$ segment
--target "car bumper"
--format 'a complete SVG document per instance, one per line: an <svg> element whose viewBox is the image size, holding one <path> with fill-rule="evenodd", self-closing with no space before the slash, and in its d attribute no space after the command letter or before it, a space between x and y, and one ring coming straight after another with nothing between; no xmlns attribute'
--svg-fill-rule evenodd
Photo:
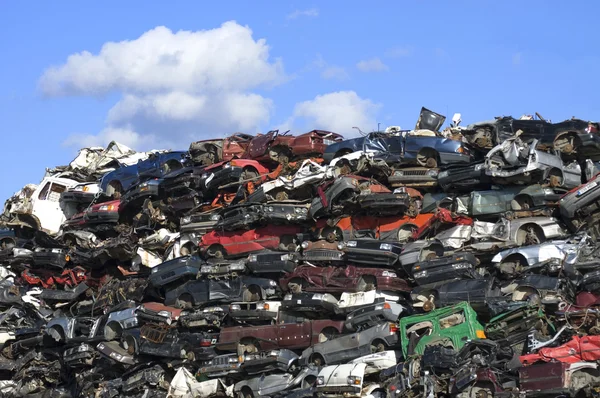
<svg viewBox="0 0 600 398"><path fill-rule="evenodd" d="M303 252L302 257L303 261L316 262L338 262L345 261L345 256L343 252L335 250L322 250L314 249Z"/></svg>
<svg viewBox="0 0 600 398"><path fill-rule="evenodd" d="M235 319L248 320L261 320L268 321L277 318L277 311L259 310L254 309L252 310L242 310L230 311L230 316Z"/></svg>
<svg viewBox="0 0 600 398"><path fill-rule="evenodd" d="M385 290L401 292L405 292L409 293L412 289L402 280L398 278L386 277L377 277L376 281L378 290Z"/></svg>
<svg viewBox="0 0 600 398"><path fill-rule="evenodd" d="M387 252L379 250L371 249L350 248L346 248L346 257L348 262L373 266L389 267L398 264L399 255L392 252Z"/></svg>
<svg viewBox="0 0 600 398"><path fill-rule="evenodd" d="M96 196L96 193L77 191L68 192L61 193L61 201L66 202L85 203L89 203L93 202Z"/></svg>
<svg viewBox="0 0 600 398"><path fill-rule="evenodd" d="M255 262L247 262L246 266L250 270L255 273L286 273L294 271L297 265L295 262L287 260L285 261L277 260L271 261L267 260L261 261L263 260ZM277 254L278 259L283 254Z"/></svg>
<svg viewBox="0 0 600 398"><path fill-rule="evenodd" d="M436 283L444 281L450 281L456 279L463 279L467 278L472 279L476 276L475 272L473 268L467 269L455 269L450 265L446 265L448 266L438 267L435 269L427 269L427 275L422 277L414 277L416 284L420 286L424 286L432 283Z"/></svg>
<svg viewBox="0 0 600 398"><path fill-rule="evenodd" d="M88 212L84 218L84 222L86 225L93 224L101 224L108 223L106 224L114 223L118 223L119 219L119 212Z"/></svg>
<svg viewBox="0 0 600 398"><path fill-rule="evenodd" d="M159 197L159 185L154 185L149 185L141 187L138 187L133 190L126 193L123 197L121 201L125 206L132 202L142 199L150 197Z"/></svg>
<svg viewBox="0 0 600 398"><path fill-rule="evenodd" d="M462 163L468 163L472 162L473 159L471 155L451 152L440 152L439 154L441 163L443 164Z"/></svg>
<svg viewBox="0 0 600 398"><path fill-rule="evenodd" d="M283 300L281 303L281 308L291 310L297 311L312 312L321 312L325 311L328 312L335 313L337 309L337 305L333 303L324 300L306 299L300 299L296 300Z"/></svg>
<svg viewBox="0 0 600 398"><path fill-rule="evenodd" d="M388 310L374 310L373 307L375 306L369 306L365 311L354 315L351 319L347 319L345 323L345 327L349 330L356 330L357 326L368 325L374 326L384 321L388 321L393 322L397 321L397 316L392 311Z"/></svg>

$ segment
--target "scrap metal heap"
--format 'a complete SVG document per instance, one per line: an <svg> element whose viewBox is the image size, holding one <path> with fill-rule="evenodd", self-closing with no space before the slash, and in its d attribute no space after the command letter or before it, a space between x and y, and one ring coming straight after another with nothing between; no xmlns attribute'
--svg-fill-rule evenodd
<svg viewBox="0 0 600 398"><path fill-rule="evenodd" d="M189 150L138 152L113 142L106 148L84 148L70 165L48 169L40 185L28 185L6 201L0 224L0 397L315 397L437 397L597 396L600 392L600 244L599 124L575 119L554 124L540 117L503 117L462 127L459 115L441 132L446 117L423 108L415 128L407 131L395 126L348 140L333 132L314 130L298 136L273 131L255 136L240 133L190 144Z"/></svg>

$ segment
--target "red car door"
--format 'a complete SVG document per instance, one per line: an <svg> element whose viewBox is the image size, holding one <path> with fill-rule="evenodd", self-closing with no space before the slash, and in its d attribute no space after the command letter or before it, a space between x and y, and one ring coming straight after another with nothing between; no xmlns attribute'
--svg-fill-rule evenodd
<svg viewBox="0 0 600 398"><path fill-rule="evenodd" d="M264 155L267 151L270 146L271 142L276 138L278 134L277 130L271 131L263 135L259 135L253 138L250 142L247 149L245 157L252 159L258 158Z"/></svg>

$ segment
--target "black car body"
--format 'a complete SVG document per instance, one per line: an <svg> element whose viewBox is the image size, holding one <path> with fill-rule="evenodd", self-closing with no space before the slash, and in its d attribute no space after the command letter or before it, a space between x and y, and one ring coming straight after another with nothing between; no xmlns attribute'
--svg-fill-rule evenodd
<svg viewBox="0 0 600 398"><path fill-rule="evenodd" d="M217 302L253 301L252 298L263 299L275 297L277 293L277 283L269 279L241 276L236 278L220 280L195 280L186 282L171 290L167 291L165 298L165 305L176 305L181 308L186 307Z"/></svg>
<svg viewBox="0 0 600 398"><path fill-rule="evenodd" d="M438 308L454 305L464 301L469 302L473 309L480 314L489 312L488 307L488 302L492 301L501 296L500 289L496 288L494 278L486 278L482 279L465 279L452 281L448 282L444 281L432 284L425 287L420 286L415 288L411 293L411 297L416 304L420 299L430 301Z"/></svg>
<svg viewBox="0 0 600 398"><path fill-rule="evenodd" d="M287 311L317 313L324 313L335 314L337 311L337 306L338 300L330 294L326 293L317 293L301 292L299 293L290 293L285 296L281 303L281 308Z"/></svg>
<svg viewBox="0 0 600 398"><path fill-rule="evenodd" d="M345 325L346 329L353 331L366 328L371 327L386 321L392 322L396 322L401 314L410 313L408 308L398 303L389 302L382 298L371 304L363 306L347 314Z"/></svg>
<svg viewBox="0 0 600 398"><path fill-rule="evenodd" d="M476 258L472 253L466 252L461 252L446 256L418 263L412 267L411 273L416 283L421 286L443 281L449 281L455 279L471 278L474 279L480 277L475 271L478 262Z"/></svg>
<svg viewBox="0 0 600 398"><path fill-rule="evenodd" d="M268 224L296 224L305 222L309 220L308 215L310 204L299 201L291 201L272 201L265 204L262 209L264 221Z"/></svg>
<svg viewBox="0 0 600 398"><path fill-rule="evenodd" d="M266 252L258 253L249 255L246 265L251 272L259 274L269 274L271 273L276 274L292 272L298 264L298 255L295 253L290 253L272 252L268 251Z"/></svg>
<svg viewBox="0 0 600 398"><path fill-rule="evenodd" d="M67 250L60 248L37 248L33 254L33 262L36 267L46 267L44 266L54 267L62 269L67 265Z"/></svg>
<svg viewBox="0 0 600 398"><path fill-rule="evenodd" d="M414 217L418 214L418 210L415 207L408 193L402 188L398 188L399 192L383 193L374 193L358 196L357 202L362 212L375 216L387 216L407 214Z"/></svg>
<svg viewBox="0 0 600 398"><path fill-rule="evenodd" d="M159 287L164 286L178 280L185 278L195 278L200 270L201 266L205 264L203 260L196 256L182 256L169 261L164 262L153 268L148 279L153 286Z"/></svg>
<svg viewBox="0 0 600 398"><path fill-rule="evenodd" d="M155 178L134 184L123 194L121 198L120 211L130 210L133 206L139 206L143 200L148 199L154 200L160 198L160 185L163 180Z"/></svg>
<svg viewBox="0 0 600 398"><path fill-rule="evenodd" d="M214 347L218 338L218 333L200 332L191 333L185 332L178 332L177 329L167 329L150 325L145 325L140 328L132 329L125 331L121 339L123 347L131 353L155 356L169 358L186 358L192 360L207 360L217 356Z"/></svg>
<svg viewBox="0 0 600 398"><path fill-rule="evenodd" d="M472 163L468 165L453 166L446 168L438 173L437 180L440 187L446 192L457 191L470 191L474 189L488 189L491 185L491 179L485 172L484 163Z"/></svg>
<svg viewBox="0 0 600 398"><path fill-rule="evenodd" d="M277 301L261 301L259 302L233 302L229 307L229 313L230 317L238 321L247 322L272 322L277 319L279 308L281 307L281 303Z"/></svg>
<svg viewBox="0 0 600 398"><path fill-rule="evenodd" d="M220 213L221 218L216 224L215 228L230 231L248 229L263 223L263 205L259 204L241 204L234 206L229 206Z"/></svg>
<svg viewBox="0 0 600 398"><path fill-rule="evenodd" d="M402 251L403 245L397 242L389 241L383 242L376 239L359 239L357 240L351 240L346 242L343 249L348 262L355 264L362 264L371 266L392 267L399 265L399 256Z"/></svg>

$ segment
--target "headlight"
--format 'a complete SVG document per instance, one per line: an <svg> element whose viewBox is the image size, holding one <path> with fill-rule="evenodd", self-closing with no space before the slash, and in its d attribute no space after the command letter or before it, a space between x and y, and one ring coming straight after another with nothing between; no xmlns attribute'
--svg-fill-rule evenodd
<svg viewBox="0 0 600 398"><path fill-rule="evenodd" d="M220 216L215 214L216 215L211 215L210 218L211 221L218 221L220 218Z"/></svg>
<svg viewBox="0 0 600 398"><path fill-rule="evenodd" d="M302 212L303 214L307 214L308 212L308 208L302 208Z"/></svg>
<svg viewBox="0 0 600 398"><path fill-rule="evenodd" d="M204 314L205 313L210 312L208 313L217 312L221 312L224 310L220 307L207 307L203 309Z"/></svg>
<svg viewBox="0 0 600 398"><path fill-rule="evenodd" d="M251 254L253 255L249 255L248 260L248 262L257 262L257 255L255 254Z"/></svg>
<svg viewBox="0 0 600 398"><path fill-rule="evenodd" d="M302 209L301 211L301 208L296 207L294 210L295 213L301 213Z"/></svg>
<svg viewBox="0 0 600 398"><path fill-rule="evenodd" d="M339 250L343 250L346 246L347 245L343 242L339 242L337 245L337 249Z"/></svg>
<svg viewBox="0 0 600 398"><path fill-rule="evenodd" d="M200 271L202 273L210 273L212 268L211 266L201 266Z"/></svg>
<svg viewBox="0 0 600 398"><path fill-rule="evenodd" d="M394 176L400 177L403 176L403 171L396 171L394 174Z"/></svg>
<svg viewBox="0 0 600 398"><path fill-rule="evenodd" d="M280 260L281 261L288 261L292 260L292 256L289 254L283 254L285 255L281 255Z"/></svg>
<svg viewBox="0 0 600 398"><path fill-rule="evenodd" d="M301 244L301 248L303 249L307 249L309 245L309 242L307 241L303 241Z"/></svg>
<svg viewBox="0 0 600 398"><path fill-rule="evenodd" d="M446 171L442 171L444 172L440 172L438 175L438 178L446 178L448 176L448 172Z"/></svg>
<svg viewBox="0 0 600 398"><path fill-rule="evenodd" d="M435 170L431 169L426 172L426 175L433 177L434 177L438 175L438 170Z"/></svg>
<svg viewBox="0 0 600 398"><path fill-rule="evenodd" d="M154 273L158 272L158 269L159 268L155 267L151 269L151 273Z"/></svg>
<svg viewBox="0 0 600 398"><path fill-rule="evenodd" d="M271 206L267 207L267 209L268 212L273 212L274 210L275 209Z"/></svg>
<svg viewBox="0 0 600 398"><path fill-rule="evenodd" d="M323 300L324 298L324 294L313 294L312 297L313 300Z"/></svg>
<svg viewBox="0 0 600 398"><path fill-rule="evenodd" d="M284 297L284 301L285 300L287 301L292 300L292 294L288 294L290 293L286 294Z"/></svg>
<svg viewBox="0 0 600 398"><path fill-rule="evenodd" d="M237 270L241 271L245 269L245 265L244 264L240 262L235 262L237 263L234 263L229 266L229 270L231 271L235 271Z"/></svg>
<svg viewBox="0 0 600 398"><path fill-rule="evenodd" d="M427 276L428 274L429 273L425 270L414 274L414 278L423 278Z"/></svg>
<svg viewBox="0 0 600 398"><path fill-rule="evenodd" d="M273 281L274 280L269 280L269 285L272 286L277 286L277 282Z"/></svg>
<svg viewBox="0 0 600 398"><path fill-rule="evenodd" d="M157 315L163 317L171 317L171 313L170 312L165 310L162 310L158 312Z"/></svg>
<svg viewBox="0 0 600 398"><path fill-rule="evenodd" d="M475 164L474 170L477 171L478 171L484 168L484 164L477 164L476 166Z"/></svg>
<svg viewBox="0 0 600 398"><path fill-rule="evenodd" d="M391 251L392 249L392 245L388 243L382 243L379 248L380 250L384 250Z"/></svg>
<svg viewBox="0 0 600 398"><path fill-rule="evenodd" d="M381 305L377 305L374 307L375 311L379 310L383 310L384 307L383 304L379 304Z"/></svg>
<svg viewBox="0 0 600 398"><path fill-rule="evenodd" d="M357 245L357 241L348 241L346 244L347 247L356 247Z"/></svg>
<svg viewBox="0 0 600 398"><path fill-rule="evenodd" d="M317 379L317 385L324 385L324 377L322 376L318 376Z"/></svg>
<svg viewBox="0 0 600 398"><path fill-rule="evenodd" d="M99 207L99 211L114 211L118 208L114 205L103 205Z"/></svg>
<svg viewBox="0 0 600 398"><path fill-rule="evenodd" d="M191 217L187 216L186 217L182 217L180 221L181 224L187 224L191 223Z"/></svg>
<svg viewBox="0 0 600 398"><path fill-rule="evenodd" d="M241 310L241 306L236 304L232 304L231 306L230 304L230 310L233 311L239 311Z"/></svg>
<svg viewBox="0 0 600 398"><path fill-rule="evenodd" d="M224 165L223 168L224 169L230 168L233 166L229 163L228 163Z"/></svg>
<svg viewBox="0 0 600 398"><path fill-rule="evenodd" d="M361 383L361 378L356 376L348 376L347 379L347 383L350 385L360 385Z"/></svg>
<svg viewBox="0 0 600 398"><path fill-rule="evenodd" d="M394 278L397 277L397 274L393 272L389 271L383 271L382 276L385 277L390 277Z"/></svg>
<svg viewBox="0 0 600 398"><path fill-rule="evenodd" d="M103 205L99 207L99 211L108 211L108 207L110 206L107 205Z"/></svg>
<svg viewBox="0 0 600 398"><path fill-rule="evenodd" d="M453 269L464 269L471 268L471 264L467 263L457 263L452 265Z"/></svg>
<svg viewBox="0 0 600 398"><path fill-rule="evenodd" d="M54 248L56 249L51 249L51 252L54 253L62 253L62 250L60 249L58 249Z"/></svg>
<svg viewBox="0 0 600 398"><path fill-rule="evenodd" d="M235 363L240 362L239 358L235 357L231 357L230 359L229 357L229 362L231 363Z"/></svg>

